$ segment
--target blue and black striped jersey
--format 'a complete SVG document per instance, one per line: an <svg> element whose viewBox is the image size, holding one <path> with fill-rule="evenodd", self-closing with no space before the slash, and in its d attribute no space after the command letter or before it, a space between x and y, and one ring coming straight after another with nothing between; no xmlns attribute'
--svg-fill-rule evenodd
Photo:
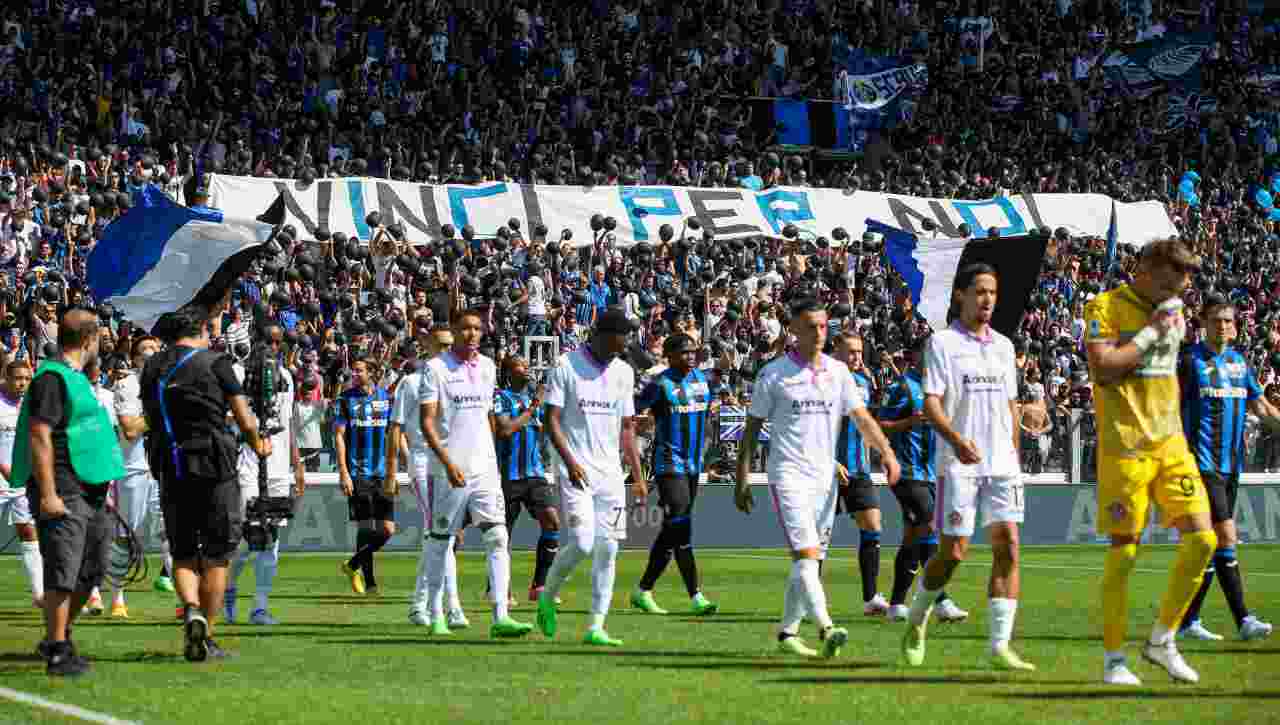
<svg viewBox="0 0 1280 725"><path fill-rule="evenodd" d="M392 406L391 395L385 390L377 386L367 396L361 388L353 387L343 392L336 402L335 427L345 427L346 460L348 471L352 478L380 478L385 475L386 433Z"/></svg>
<svg viewBox="0 0 1280 725"><path fill-rule="evenodd" d="M1186 440L1196 458L1200 470L1232 475L1241 472L1243 461L1243 439L1248 402L1261 397L1262 390L1245 357L1231 346L1218 355L1203 342L1184 348L1179 358L1179 372L1181 395L1181 410Z"/></svg>
<svg viewBox="0 0 1280 725"><path fill-rule="evenodd" d="M674 369L668 368L645 386L635 406L637 413L652 409L655 422L653 475L701 475L703 462L703 446L711 394L707 377L699 369L692 370L681 379Z"/></svg>
<svg viewBox="0 0 1280 725"><path fill-rule="evenodd" d="M857 474L869 475L871 470L867 447L862 435L852 420L846 416L842 420L836 446L837 461L852 475ZM871 380L861 372L850 372L864 400L870 406L874 394Z"/></svg>
<svg viewBox="0 0 1280 725"><path fill-rule="evenodd" d="M901 478L914 481L936 482L935 462L937 449L935 432L932 426L923 425L889 435L889 442L901 467ZM886 397L886 403L880 412L879 419L886 421L895 421L905 419L922 410L925 397L920 373L912 370L901 376L890 388Z"/></svg>
<svg viewBox="0 0 1280 725"><path fill-rule="evenodd" d="M497 449L500 471L505 480L511 481L529 478L546 478L546 473L541 454L542 435L545 411L541 408L534 413L529 423L505 439L499 437ZM520 417L530 407L531 397L527 392L501 389L495 393L494 411L497 416L514 419Z"/></svg>

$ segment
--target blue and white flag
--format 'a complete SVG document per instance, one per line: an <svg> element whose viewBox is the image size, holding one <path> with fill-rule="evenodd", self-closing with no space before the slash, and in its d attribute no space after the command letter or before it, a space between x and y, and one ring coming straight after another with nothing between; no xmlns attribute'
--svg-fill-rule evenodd
<svg viewBox="0 0 1280 725"><path fill-rule="evenodd" d="M88 259L86 281L97 302L109 302L128 319L148 330L163 314L174 311L197 299L213 299L240 277L273 234L273 218L283 218L284 204L279 198L259 219L226 219L221 211L205 207L189 208L178 205L154 185L147 185L135 198L135 205L124 215L109 225Z"/></svg>
<svg viewBox="0 0 1280 725"><path fill-rule="evenodd" d="M1118 243L1118 224L1115 203L1113 199L1111 216L1106 239L1106 254L1107 274L1109 275L1116 258Z"/></svg>
<svg viewBox="0 0 1280 725"><path fill-rule="evenodd" d="M934 330L944 329L948 325L955 279L959 269L974 263L986 263L996 270L998 278L998 299L991 326L1009 338L1015 335L1030 297L1036 285L1048 245L1048 237L1039 235L1002 237L996 239L946 238L921 239L916 235L871 219L866 219L866 230L883 235L886 256L909 288L913 304Z"/></svg>

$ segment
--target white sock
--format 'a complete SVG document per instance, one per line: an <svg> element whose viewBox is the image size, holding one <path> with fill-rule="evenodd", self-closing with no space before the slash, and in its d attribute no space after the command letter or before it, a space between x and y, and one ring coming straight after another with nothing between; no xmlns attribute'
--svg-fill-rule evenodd
<svg viewBox="0 0 1280 725"><path fill-rule="evenodd" d="M591 613L600 617L598 628L602 627L604 617L608 612L612 601L616 572L616 558L619 546L617 540L599 536L595 541L592 559L592 596Z"/></svg>
<svg viewBox="0 0 1280 725"><path fill-rule="evenodd" d="M441 539L432 537L427 542L427 556L428 560L426 571L427 597L431 606L431 619L437 619L443 616L443 592L445 563L449 549L452 544L452 537Z"/></svg>
<svg viewBox="0 0 1280 725"><path fill-rule="evenodd" d="M1153 625L1152 631L1149 642L1154 645L1162 645L1168 642L1174 635L1174 630L1165 627L1157 620Z"/></svg>
<svg viewBox="0 0 1280 725"><path fill-rule="evenodd" d="M228 589L236 589L238 581L248 563L249 558L253 553L248 548L246 543L241 542L234 555L231 565L231 569L229 574Z"/></svg>
<svg viewBox="0 0 1280 725"><path fill-rule="evenodd" d="M793 635L797 634L805 612L804 600L800 589L797 571L794 566L789 570L784 593L784 609L780 631Z"/></svg>
<svg viewBox="0 0 1280 725"><path fill-rule="evenodd" d="M931 614L936 600L942 589L927 589L922 581L910 604L909 617L910 623L917 626L926 622Z"/></svg>
<svg viewBox="0 0 1280 725"><path fill-rule="evenodd" d="M21 552L23 565L33 597L42 597L44 592L43 581L43 564L38 541L22 541L21 546Z"/></svg>
<svg viewBox="0 0 1280 725"><path fill-rule="evenodd" d="M801 559L793 562L793 569L798 580L798 586L807 610L813 617L821 631L833 625L827 609L826 595L820 579L818 561L813 559Z"/></svg>
<svg viewBox="0 0 1280 725"><path fill-rule="evenodd" d="M588 630L603 630L604 628L605 614L593 613L588 614Z"/></svg>
<svg viewBox="0 0 1280 725"><path fill-rule="evenodd" d="M125 604L125 587L120 578L116 577L109 572L105 577L111 586L113 593L113 603ZM128 546L117 539L113 539L110 546L111 550L111 559L114 569L114 563L118 561L122 561L128 558Z"/></svg>
<svg viewBox="0 0 1280 725"><path fill-rule="evenodd" d="M428 605L426 594L426 574L428 537L424 535L422 539L415 581L414 591L411 600L411 610L425 611Z"/></svg>
<svg viewBox="0 0 1280 725"><path fill-rule="evenodd" d="M278 538L269 549L257 553L255 561L255 577L256 581L255 600L255 610L267 610L269 597L273 587L273 580L278 568L279 546Z"/></svg>
<svg viewBox="0 0 1280 725"><path fill-rule="evenodd" d="M547 581L544 593L551 598L558 596L562 587L578 564L588 556L589 552L582 549L573 538L569 537L559 550L548 572Z"/></svg>
<svg viewBox="0 0 1280 725"><path fill-rule="evenodd" d="M457 557L454 545L452 543L446 553L444 565L445 576L443 596L447 600L449 611L462 610L457 577Z"/></svg>
<svg viewBox="0 0 1280 725"><path fill-rule="evenodd" d="M508 539L506 525L498 524L484 531L482 539L486 547L490 588L494 599L493 615L495 621L509 616L510 555L507 547Z"/></svg>
<svg viewBox="0 0 1280 725"><path fill-rule="evenodd" d="M161 536L161 540L160 544L162 561L165 571L169 572L171 578L174 570L170 546L166 536Z"/></svg>
<svg viewBox="0 0 1280 725"><path fill-rule="evenodd" d="M1011 639L1018 603L1017 599L1005 598L990 598L989 603L989 615L990 643L993 650L999 646L1008 644Z"/></svg>

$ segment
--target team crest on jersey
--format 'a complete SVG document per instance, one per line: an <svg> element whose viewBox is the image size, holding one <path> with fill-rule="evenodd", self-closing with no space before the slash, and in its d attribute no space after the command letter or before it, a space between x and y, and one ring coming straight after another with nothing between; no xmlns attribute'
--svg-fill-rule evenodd
<svg viewBox="0 0 1280 725"><path fill-rule="evenodd" d="M1101 333L1100 320L1094 319L1089 321L1089 337L1094 338L1099 337Z"/></svg>
<svg viewBox="0 0 1280 725"><path fill-rule="evenodd" d="M954 511L949 514L948 521L952 526L958 526L963 523L963 518L962 514L958 511Z"/></svg>
<svg viewBox="0 0 1280 725"><path fill-rule="evenodd" d="M1128 510L1124 503L1117 501L1109 506L1108 510L1113 521L1118 522L1122 522L1126 520L1128 516Z"/></svg>
<svg viewBox="0 0 1280 725"><path fill-rule="evenodd" d="M581 525L581 517L576 514L572 514L574 515L570 515L568 522L571 528L575 528Z"/></svg>

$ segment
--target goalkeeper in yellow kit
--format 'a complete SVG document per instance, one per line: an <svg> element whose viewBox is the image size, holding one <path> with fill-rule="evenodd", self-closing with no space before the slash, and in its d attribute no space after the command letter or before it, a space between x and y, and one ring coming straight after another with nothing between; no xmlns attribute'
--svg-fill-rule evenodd
<svg viewBox="0 0 1280 725"><path fill-rule="evenodd" d="M1139 678L1128 668L1123 650L1128 609L1128 579L1136 561L1138 542L1153 500L1161 510L1163 526L1178 528L1182 538L1155 624L1142 652L1144 659L1165 669L1175 681L1198 682L1199 676L1184 660L1175 645L1176 628L1198 589L1205 568L1216 547L1207 494L1199 475L1197 464L1186 443L1181 422L1177 356L1186 331L1180 296L1199 267L1199 259L1178 239L1154 242L1143 249L1133 282L1097 296L1086 307L1086 343L1091 377L1095 387L1098 439L1098 528L1112 539L1105 563L1102 591L1103 635L1105 652L1104 683L1140 686Z"/></svg>

